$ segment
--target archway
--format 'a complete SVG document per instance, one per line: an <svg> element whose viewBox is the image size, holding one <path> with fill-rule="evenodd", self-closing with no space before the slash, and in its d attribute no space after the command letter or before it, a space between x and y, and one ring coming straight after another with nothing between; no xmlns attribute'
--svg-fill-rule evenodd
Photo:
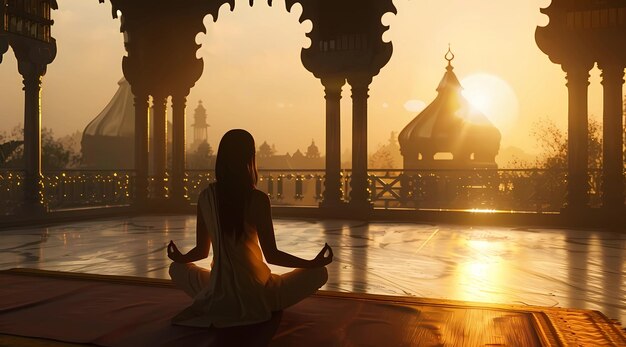
<svg viewBox="0 0 626 347"><path fill-rule="evenodd" d="M152 96L154 103L156 160L155 158L156 183L154 191L157 200L167 197L165 157L165 122L167 97L172 95L173 139L173 152L170 199L185 200L184 184L185 118L186 98L203 71L203 61L195 57L199 47L195 41L197 33L206 31L201 20L210 13L216 21L220 6L228 3L233 11L236 3L232 0L212 2L198 0L173 4L168 1L133 1L111 0L115 17L119 10L123 17L121 30L127 39L125 43L128 54L123 60L124 75L131 85L135 96L135 122L136 198L141 205L148 200L147 121L148 97ZM388 28L381 24L381 17L388 12L396 12L391 1L348 1L337 3L302 0L287 0L285 4L288 11L298 2L304 8L299 21L311 20L314 29L306 35L311 39L311 47L302 49L301 58L304 67L322 81L326 95L326 179L325 202L333 206L342 205L340 185L339 102L342 87L346 80L352 86L353 114L353 167L350 204L357 210L369 210L367 175L367 91L372 79L388 61L392 52L391 43L382 42L382 35Z"/></svg>

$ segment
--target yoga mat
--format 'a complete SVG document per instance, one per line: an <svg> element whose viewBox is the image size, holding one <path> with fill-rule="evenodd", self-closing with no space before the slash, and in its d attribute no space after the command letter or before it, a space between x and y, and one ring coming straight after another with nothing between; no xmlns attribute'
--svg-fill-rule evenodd
<svg viewBox="0 0 626 347"><path fill-rule="evenodd" d="M55 346L55 342L104 346L213 346L236 345L305 346L490 346L626 346L626 334L620 325L596 311L511 305L483 304L430 299L321 291L274 316L269 322L251 326L225 329L180 327L169 324L171 317L191 303L191 299L168 280L58 272L29 269L13 269L0 272L0 344L24 345L26 340L34 346Z"/></svg>

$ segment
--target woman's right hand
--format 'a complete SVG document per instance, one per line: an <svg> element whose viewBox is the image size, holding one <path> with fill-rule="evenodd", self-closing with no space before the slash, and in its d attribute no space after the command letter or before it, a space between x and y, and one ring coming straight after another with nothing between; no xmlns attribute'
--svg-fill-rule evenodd
<svg viewBox="0 0 626 347"><path fill-rule="evenodd" d="M326 243L325 244L325 245L319 253L312 261L314 265L314 267L322 267L327 265L332 262L333 258L333 252L331 247ZM328 251L328 255L326 257L326 251Z"/></svg>
<svg viewBox="0 0 626 347"><path fill-rule="evenodd" d="M176 246L172 240L171 239L169 243L167 246L167 254L169 258L175 262L183 262L182 259L183 256Z"/></svg>

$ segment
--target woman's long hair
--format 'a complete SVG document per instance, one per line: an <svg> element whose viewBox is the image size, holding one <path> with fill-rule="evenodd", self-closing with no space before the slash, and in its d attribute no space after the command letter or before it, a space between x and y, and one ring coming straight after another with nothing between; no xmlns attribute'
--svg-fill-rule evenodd
<svg viewBox="0 0 626 347"><path fill-rule="evenodd" d="M229 131L222 137L218 149L215 168L217 184L217 193L219 208L220 228L226 235L230 234L237 239L244 233L244 223L246 216L245 212L251 194L257 183L258 177L255 158L255 144L252 135L247 131L240 129L234 129Z"/></svg>

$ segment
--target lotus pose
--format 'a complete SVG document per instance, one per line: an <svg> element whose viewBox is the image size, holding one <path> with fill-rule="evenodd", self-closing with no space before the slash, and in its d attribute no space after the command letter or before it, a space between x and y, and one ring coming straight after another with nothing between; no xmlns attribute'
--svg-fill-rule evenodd
<svg viewBox="0 0 626 347"><path fill-rule="evenodd" d="M253 136L244 130L234 129L224 135L219 145L216 162L216 182L209 185L199 196L197 208L196 246L184 255L171 240L167 248L168 257L173 260L169 272L174 283L194 299L193 304L173 318L175 324L203 327L213 326L225 327L257 323L270 319L272 312L281 310L300 301L313 293L327 281L328 275L325 266L333 260L333 251L327 243L313 260L306 260L278 250L272 222L270 201L266 194L255 188L258 176L255 159L255 146ZM297 269L282 275L273 274L263 260L263 255L268 263ZM210 270L199 267L192 263L208 256L211 245L213 246L213 260Z"/></svg>

